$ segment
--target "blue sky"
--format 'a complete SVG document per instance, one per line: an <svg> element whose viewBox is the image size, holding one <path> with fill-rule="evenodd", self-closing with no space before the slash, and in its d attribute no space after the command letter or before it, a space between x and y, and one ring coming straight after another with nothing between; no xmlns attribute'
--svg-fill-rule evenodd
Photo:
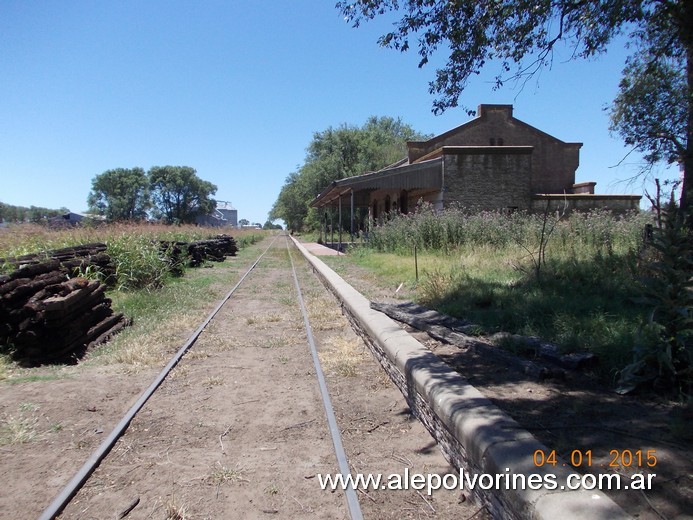
<svg viewBox="0 0 693 520"><path fill-rule="evenodd" d="M434 78L436 59L420 70L416 53L403 54L377 46L377 37L390 27L391 20L380 19L354 29L339 16L334 0L120 1L85 1L41 2L29 0L1 0L0 13L0 202L84 211L93 177L109 169L169 165L192 166L201 178L219 186L215 198L231 202L242 219L264 223L286 177L304 162L305 150L315 133L346 123L361 126L370 115L399 117L421 133L439 134L470 120L461 107L434 117L427 83ZM635 156L629 157L627 164L613 168L629 151L608 132L608 116L602 109L614 99L626 53L622 45L615 44L607 54L594 61L565 62L558 54L551 69L533 79L522 89L492 90L493 68L474 78L460 102L472 108L482 103L514 103L514 116L565 141L584 142L576 182L596 180L599 193L642 193L642 184L616 184L636 174Z"/></svg>

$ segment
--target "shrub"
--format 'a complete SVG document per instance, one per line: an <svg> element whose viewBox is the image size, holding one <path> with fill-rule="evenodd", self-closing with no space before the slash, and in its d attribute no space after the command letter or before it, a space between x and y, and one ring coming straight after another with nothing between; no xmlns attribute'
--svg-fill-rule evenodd
<svg viewBox="0 0 693 520"><path fill-rule="evenodd" d="M641 282L642 295L638 301L649 308L646 322L642 325L633 353L633 360L620 374L621 390L625 392L643 384L651 385L660 392L674 392L683 396L690 395L693 384L693 237L688 220L672 202L664 213L662 227L654 230L651 243L652 258L647 262Z"/></svg>
<svg viewBox="0 0 693 520"><path fill-rule="evenodd" d="M159 244L146 235L124 234L117 237L112 237L107 243L107 250L116 269L116 290L145 289L154 289L162 286L164 281L170 270L170 265L165 255L160 252Z"/></svg>
<svg viewBox="0 0 693 520"><path fill-rule="evenodd" d="M434 268L423 269L417 288L417 300L445 313L477 323L488 332L500 331L539 336L558 344L566 351L587 350L596 353L601 361L596 373L604 380L613 382L614 375L628 363L639 326L647 309L633 300L638 294L636 280L640 267L639 254L642 249L645 224L652 222L652 216L644 212L619 216L606 211L574 213L558 219L551 234L544 233L544 216L517 212L510 215L490 212L471 214L460 208L450 208L437 214L424 205L413 214L394 217L371 230L367 246L371 252L388 252L410 257L415 244L419 251L419 265L426 263ZM536 266L541 258L542 275L537 277ZM434 257L440 261L433 262L425 257Z"/></svg>

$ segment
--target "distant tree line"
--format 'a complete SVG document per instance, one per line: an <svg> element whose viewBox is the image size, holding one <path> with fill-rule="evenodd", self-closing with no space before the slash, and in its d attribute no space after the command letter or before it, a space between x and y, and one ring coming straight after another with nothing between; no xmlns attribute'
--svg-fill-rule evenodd
<svg viewBox="0 0 693 520"><path fill-rule="evenodd" d="M23 222L33 222L38 223L43 222L50 218L64 214L70 211L66 208L52 209L34 206L26 207L12 205L0 202L0 222L12 222L16 223Z"/></svg>
<svg viewBox="0 0 693 520"><path fill-rule="evenodd" d="M308 147L305 162L300 168L287 177L278 197L269 214L270 220L283 219L289 229L300 231L304 229L317 229L321 220L314 209L309 207L310 202L333 181L381 169L405 157L407 141L422 140L430 137L417 132L398 118L371 116L362 127L343 125L315 133Z"/></svg>
<svg viewBox="0 0 693 520"><path fill-rule="evenodd" d="M92 179L92 189L87 199L90 212L103 216L109 221L139 221L150 217L170 223L193 223L197 216L211 213L216 208L216 201L211 197L217 192L217 186L198 177L195 169L185 166L155 166L146 171L141 168L119 168L106 171Z"/></svg>

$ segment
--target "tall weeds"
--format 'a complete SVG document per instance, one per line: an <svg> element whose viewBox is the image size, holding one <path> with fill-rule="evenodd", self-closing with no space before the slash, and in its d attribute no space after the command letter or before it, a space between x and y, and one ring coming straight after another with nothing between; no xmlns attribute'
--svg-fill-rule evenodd
<svg viewBox="0 0 693 520"><path fill-rule="evenodd" d="M605 211L574 213L552 221L550 234L546 232L546 221L543 216L517 212L512 214L488 213L471 214L458 207L435 213L425 205L413 214L393 216L370 231L367 249L372 254L384 253L411 256L416 244L420 264L435 266L424 270L416 287L416 298L422 303L449 314L472 321L488 332L502 330L527 335L535 335L559 344L566 352L585 349L596 353L602 361L598 370L601 377L613 383L617 374L632 358L632 349L638 329L647 309L633 301L638 294L637 279L645 225L653 220L646 212L617 216ZM541 277L536 270L541 260Z"/></svg>
<svg viewBox="0 0 693 520"><path fill-rule="evenodd" d="M161 286L173 268L169 255L159 247L160 242L191 242L204 239L216 234L219 230L188 225L184 226L173 226L154 224L118 224L86 226L57 230L38 225L26 224L19 224L0 229L0 258L14 258L25 254L42 253L61 248L97 242L107 243L107 251L116 268L116 288L120 290L153 289ZM253 243L264 235L256 231L232 230L238 246L244 247ZM83 273L88 276L98 276L94 273Z"/></svg>
<svg viewBox="0 0 693 520"><path fill-rule="evenodd" d="M438 253L449 253L459 250L482 246L502 250L522 242L530 243L540 235L543 222L541 215L516 212L509 215L495 212L467 213L464 208L452 207L436 213L430 205L422 205L414 212L406 215L396 214L371 230L368 239L368 247L376 251L409 254L415 245L419 251ZM589 257L599 252L603 254L609 250L621 252L638 249L642 242L642 231L645 224L652 221L648 214L640 213L618 216L606 211L593 211L582 213L574 213L563 219L555 228L550 248L555 252L565 251L570 256L578 254L582 257Z"/></svg>

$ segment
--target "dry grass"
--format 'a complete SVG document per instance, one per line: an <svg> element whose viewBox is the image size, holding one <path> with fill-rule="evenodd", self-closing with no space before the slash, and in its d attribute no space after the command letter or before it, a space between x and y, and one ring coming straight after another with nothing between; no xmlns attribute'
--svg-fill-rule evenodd
<svg viewBox="0 0 693 520"><path fill-rule="evenodd" d="M221 377L217 376L213 376L215 377L210 377L202 381L202 385L206 387L221 386L225 384L225 379Z"/></svg>
<svg viewBox="0 0 693 520"><path fill-rule="evenodd" d="M218 461L210 474L206 477L205 481L218 486L224 483L232 482L249 482L245 477L245 469L237 464L233 467L228 467L223 465Z"/></svg>
<svg viewBox="0 0 693 520"><path fill-rule="evenodd" d="M188 514L186 506L179 504L175 497L173 497L168 501L164 505L166 520L186 520L190 518Z"/></svg>
<svg viewBox="0 0 693 520"><path fill-rule="evenodd" d="M340 329L344 326L344 319L339 306L332 301L327 301L324 299L314 299L306 304L307 310L310 318L311 328L316 331L326 331Z"/></svg>
<svg viewBox="0 0 693 520"><path fill-rule="evenodd" d="M358 367L364 360L366 354L360 340L337 337L329 340L322 351L318 354L324 370L337 374L343 377L354 377L358 375Z"/></svg>
<svg viewBox="0 0 693 520"><path fill-rule="evenodd" d="M285 318L282 314L274 313L263 315L262 314L249 317L246 318L246 324L254 327L259 330L268 330L273 328L276 324L281 322L285 320Z"/></svg>
<svg viewBox="0 0 693 520"><path fill-rule="evenodd" d="M286 347L291 344L291 340L286 334L282 333L281 335L277 336L272 336L262 339L253 342L253 346L268 349L272 349Z"/></svg>
<svg viewBox="0 0 693 520"><path fill-rule="evenodd" d="M8 357L4 355L0 355L0 381L10 378L12 371L13 366L10 361Z"/></svg>
<svg viewBox="0 0 693 520"><path fill-rule="evenodd" d="M122 332L114 338L102 352L94 358L100 363L105 364L119 363L125 365L127 371L134 372L163 364L184 340L185 331L192 332L199 323L199 316L188 314L174 314L161 321L145 322L137 323L130 329Z"/></svg>
<svg viewBox="0 0 693 520"><path fill-rule="evenodd" d="M222 232L231 233L237 242L245 240L250 237L262 233L256 230L222 229L213 229L189 225L172 226L163 224L143 223L138 224L124 223L115 223L107 225L88 226L60 229L53 229L37 224L12 224L5 228L0 228L0 257L8 257L94 242L108 242L114 238L126 235L142 235L163 240L194 240L205 239L211 234Z"/></svg>
<svg viewBox="0 0 693 520"><path fill-rule="evenodd" d="M7 415L0 421L0 446L22 444L32 442L37 436L38 419L34 417L29 418L22 415L18 417Z"/></svg>

